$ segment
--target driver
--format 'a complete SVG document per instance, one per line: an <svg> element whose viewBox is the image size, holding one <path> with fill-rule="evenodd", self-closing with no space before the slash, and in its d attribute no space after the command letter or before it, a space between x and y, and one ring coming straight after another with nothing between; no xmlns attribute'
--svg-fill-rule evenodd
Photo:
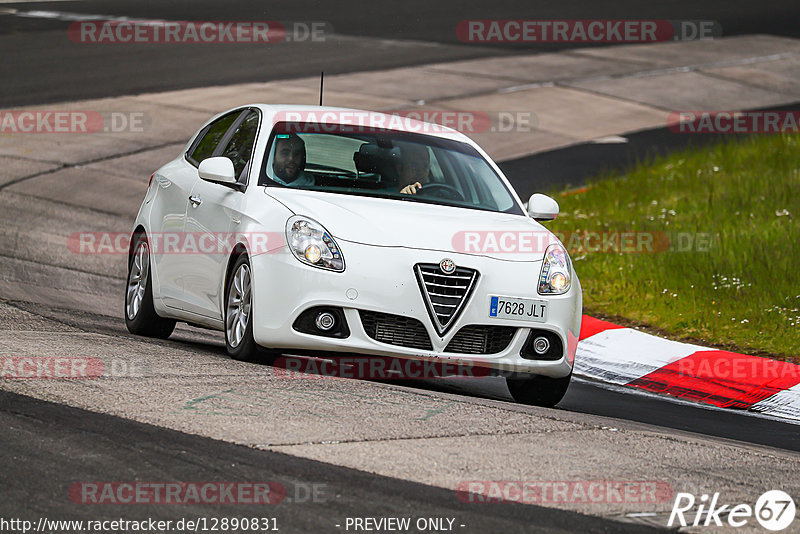
<svg viewBox="0 0 800 534"><path fill-rule="evenodd" d="M273 160L273 166L274 180L281 184L293 187L300 187L314 185L315 181L313 176L304 172L306 161L306 151L304 141L295 133L285 134L277 135L275 143L275 150Z"/></svg>
<svg viewBox="0 0 800 534"><path fill-rule="evenodd" d="M430 167L430 159L428 148L423 145L411 143L403 143L401 146L398 142L400 149L400 156L397 166L397 170L399 177L399 182L401 186L400 193L405 194L416 194L418 189L424 184L428 182Z"/></svg>

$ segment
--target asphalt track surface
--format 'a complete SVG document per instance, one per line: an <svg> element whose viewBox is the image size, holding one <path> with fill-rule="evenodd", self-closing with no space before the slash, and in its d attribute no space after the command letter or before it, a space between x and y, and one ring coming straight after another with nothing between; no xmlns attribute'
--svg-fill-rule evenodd
<svg viewBox="0 0 800 534"><path fill-rule="evenodd" d="M166 520L205 517L268 517L275 521L281 532L343 532L346 518L364 516L458 518L454 530L461 532L548 532L629 533L649 531L653 529L539 506L504 503L477 505L460 501L453 491L373 475L355 470L194 436L0 391L0 445L7 455L3 466L5 499L0 500L0 516L36 520L40 515L63 520L145 519ZM79 472L83 480L168 480L197 481L200 472L204 481L277 481L286 488L286 501L279 504L261 506L252 512L243 504L203 505L183 504L179 505L139 504L132 513L130 505L77 505L66 497Z"/></svg>
<svg viewBox="0 0 800 534"><path fill-rule="evenodd" d="M340 39L322 46L292 44L276 50L234 45L204 48L151 45L142 48L84 47L63 42L67 21L0 15L0 52L4 53L1 106L37 104L178 88L300 77L320 71L344 72L521 52L521 47L463 45L454 37L454 25L464 18L622 18L711 19L721 22L725 34L762 33L797 36L796 2L771 3L769 10L751 2L675 3L641 8L638 2L617 3L613 13L586 4L553 7L553 3L451 2L373 3L368 14L341 3L259 3L255 13L252 2L117 2L3 3L0 8L51 10L174 20L237 20L250 19L330 21ZM330 531L331 518L374 515L453 516L469 527L461 532L587 531L592 532L636 531L642 527L531 505L464 505L454 498L453 491L271 451L264 451L2 391L0 395L0 442L5 483L0 513L3 517L113 518L241 515L241 507L212 509L185 507L117 508L77 507L65 498L67 487L77 480L196 480L200 477L223 480L281 480L288 486L323 481L336 497L321 503L287 504L267 511L288 532ZM800 444L796 425L729 411L716 410L628 392L612 391L576 380L556 411L513 407L533 417L565 417L630 428L677 439L709 439L715 443L771 454L769 447L798 453ZM58 298L61 273L14 258L3 258L3 269L19 269L18 277L53 287L34 303L1 293L5 305L50 323L127 342L122 318L104 314L93 315L62 305ZM585 167L569 167L568 162L592 157L595 167L604 157L609 169L621 168L650 153L666 132L646 132L630 138L628 145L584 145L503 164L517 186L523 187L530 166L551 165L554 185L568 182L579 185L592 171ZM220 341L209 334L181 330L165 346L196 352L228 367ZM405 384L401 387L436 396L457 393L458 401L474 408L509 404L505 401L487 400L481 394L428 384ZM122 280L86 270L86 284L105 279L118 295ZM346 386L358 390L372 386L356 381ZM559 48L539 45L523 51ZM4 342L19 342L14 334ZM49 294L53 304L41 303Z"/></svg>
<svg viewBox="0 0 800 534"><path fill-rule="evenodd" d="M334 74L497 55L559 50L587 45L572 43L476 44L460 42L455 31L459 21L475 19L615 19L712 20L720 24L723 36L763 33L782 36L798 36L797 3L791 0L761 2L713 0L703 2L675 1L644 3L637 0L616 1L612 4L591 2L448 0L432 2L426 0L370 2L368 6L357 0L330 2L307 0L253 2L249 0L189 0L168 2L131 0L83 1L0 3L0 74L3 80L0 101L2 107L68 101L194 87L201 87L314 76L321 71ZM72 43L66 33L71 20L24 15L33 11L64 13L69 17L84 15L126 16L133 19L214 21L265 20L288 22L325 21L333 30L333 36L324 42L293 42L265 46L258 44L133 44L99 45Z"/></svg>

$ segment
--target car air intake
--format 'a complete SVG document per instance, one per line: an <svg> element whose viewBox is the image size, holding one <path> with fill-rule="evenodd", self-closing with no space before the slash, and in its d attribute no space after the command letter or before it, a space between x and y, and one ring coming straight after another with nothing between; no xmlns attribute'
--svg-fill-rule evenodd
<svg viewBox="0 0 800 534"><path fill-rule="evenodd" d="M433 349L428 333L423 323L416 319L408 317L369 311L359 310L362 324L367 335L374 340L388 344L423 350L429 350Z"/></svg>
<svg viewBox="0 0 800 534"><path fill-rule="evenodd" d="M437 331L442 336L455 322L467 301L471 292L475 286L479 275L477 271L457 266L452 274L445 274L438 264L416 264L414 269L427 309Z"/></svg>
<svg viewBox="0 0 800 534"><path fill-rule="evenodd" d="M517 330L515 327L490 325L469 325L460 329L447 345L445 352L469 354L496 354L501 352L506 349L511 342Z"/></svg>

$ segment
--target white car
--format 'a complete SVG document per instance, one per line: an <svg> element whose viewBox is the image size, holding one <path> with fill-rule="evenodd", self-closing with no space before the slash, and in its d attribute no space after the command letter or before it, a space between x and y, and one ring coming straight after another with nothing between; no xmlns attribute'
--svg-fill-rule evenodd
<svg viewBox="0 0 800 534"><path fill-rule="evenodd" d="M126 323L130 333L166 338L178 321L223 331L230 356L250 361L260 352L331 356L346 354L480 365L506 377L509 391L517 402L554 406L563 396L570 381L580 326L582 306L581 287L565 248L539 221L556 218L558 203L542 194L533 195L525 206L495 163L469 138L454 130L393 115L339 108L253 104L224 112L206 123L175 158L154 173L132 230L125 308Z"/></svg>

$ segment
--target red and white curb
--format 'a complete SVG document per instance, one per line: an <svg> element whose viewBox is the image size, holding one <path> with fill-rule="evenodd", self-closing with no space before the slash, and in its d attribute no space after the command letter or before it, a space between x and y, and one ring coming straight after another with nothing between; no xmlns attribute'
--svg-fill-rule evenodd
<svg viewBox="0 0 800 534"><path fill-rule="evenodd" d="M800 421L800 365L672 341L584 315L573 372L581 377L621 386L635 387L650 392L720 407L747 410L772 416Z"/></svg>

